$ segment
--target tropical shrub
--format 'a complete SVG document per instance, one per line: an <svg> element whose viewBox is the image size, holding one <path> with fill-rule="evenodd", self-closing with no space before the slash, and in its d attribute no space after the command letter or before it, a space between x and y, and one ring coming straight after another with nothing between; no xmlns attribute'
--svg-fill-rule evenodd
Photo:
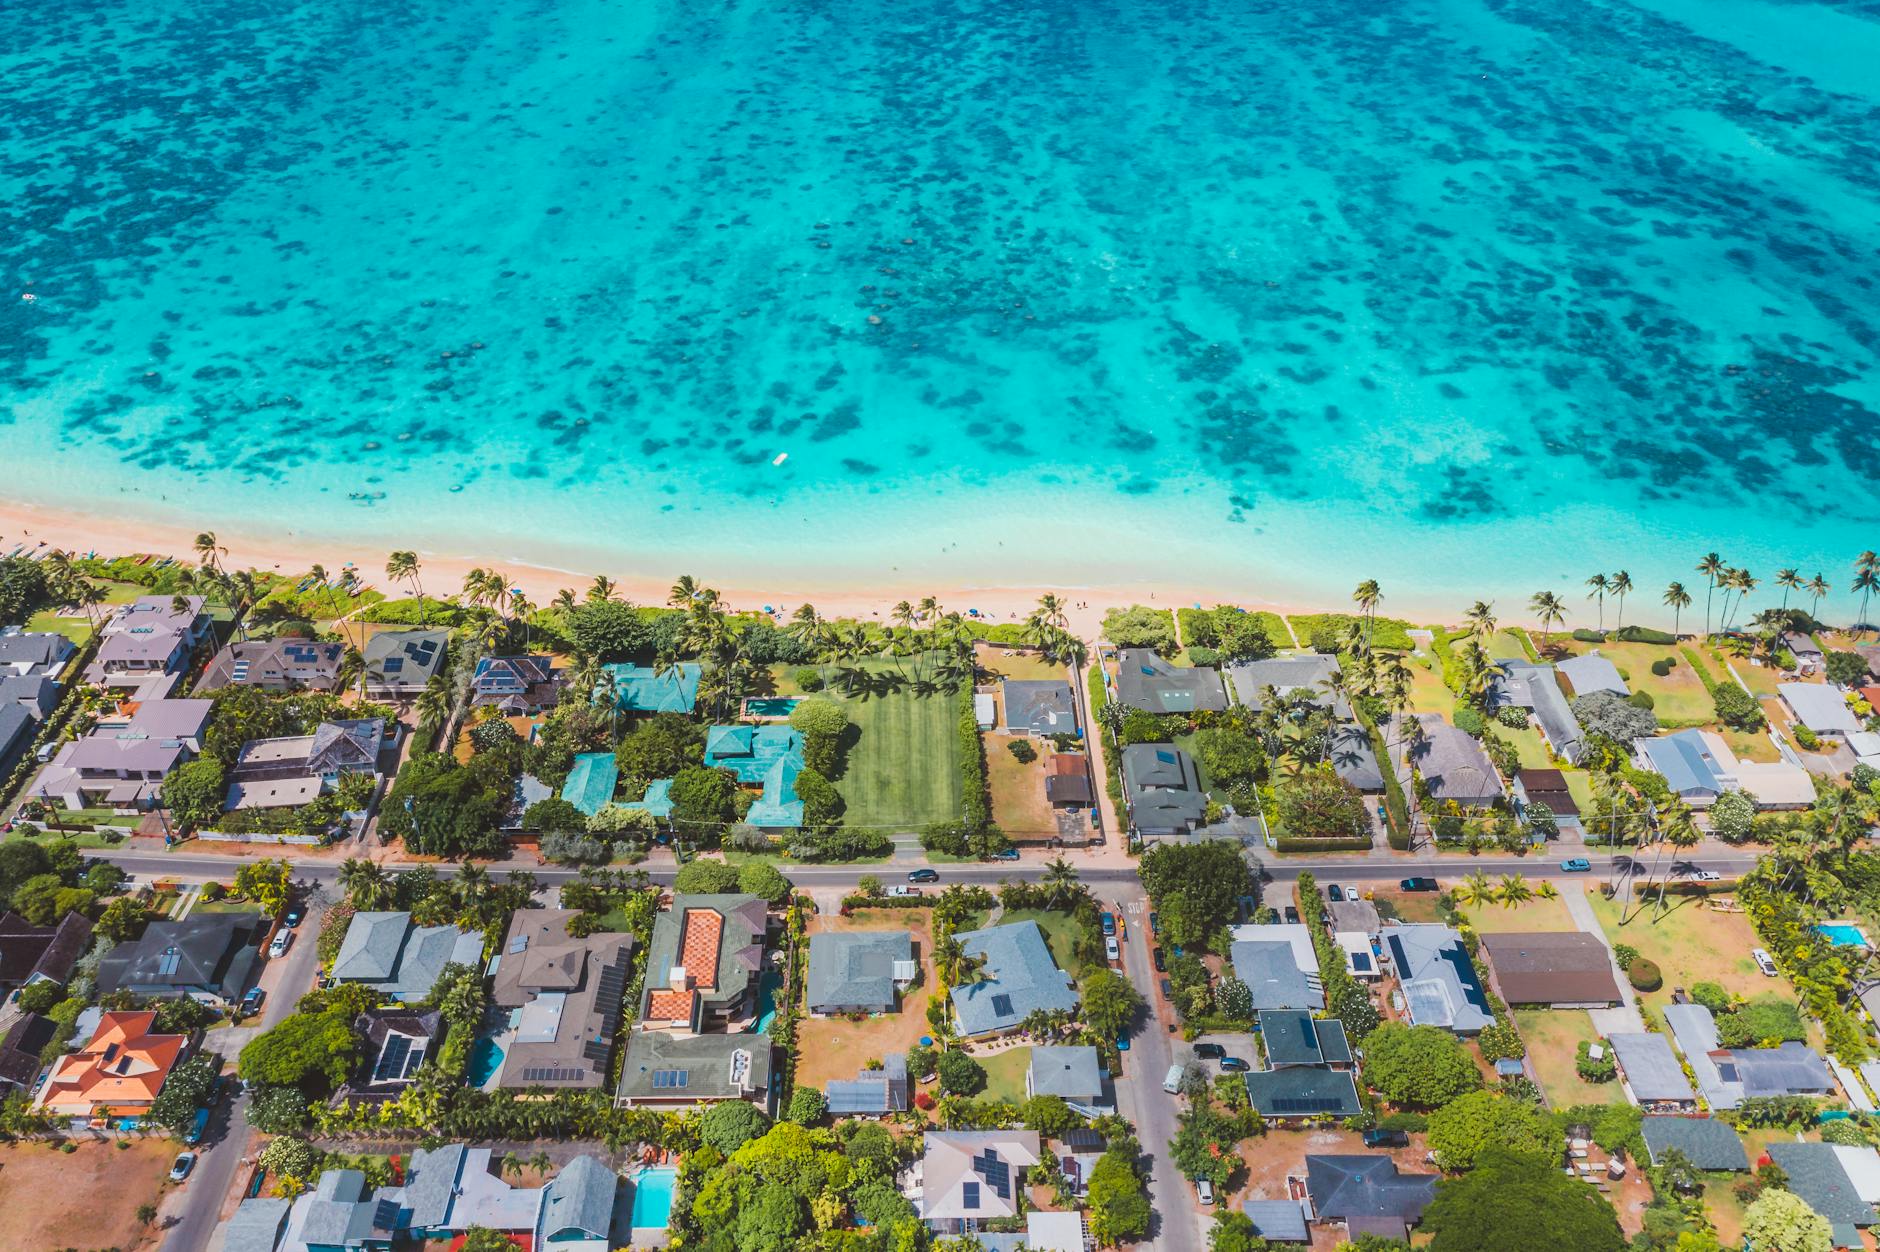
<svg viewBox="0 0 1880 1252"><path fill-rule="evenodd" d="M1662 973L1656 963L1648 958L1640 957L1625 971L1630 982L1636 989L1648 992L1658 990L1663 984Z"/></svg>

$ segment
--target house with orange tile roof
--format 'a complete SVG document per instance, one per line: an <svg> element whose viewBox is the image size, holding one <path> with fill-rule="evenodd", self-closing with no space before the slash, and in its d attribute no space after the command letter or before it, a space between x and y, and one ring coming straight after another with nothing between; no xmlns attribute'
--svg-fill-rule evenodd
<svg viewBox="0 0 1880 1252"><path fill-rule="evenodd" d="M157 1015L152 1011L104 1013L90 1041L81 1049L58 1059L35 1100L35 1106L54 1116L88 1120L107 1117L139 1117L149 1109L185 1049L186 1037L151 1033Z"/></svg>
<svg viewBox="0 0 1880 1252"><path fill-rule="evenodd" d="M655 921L640 1012L640 1029L681 1029L695 1033L710 1028L723 1028L753 1015L769 920L766 903L758 896L744 894L675 895L671 909L661 913Z"/></svg>

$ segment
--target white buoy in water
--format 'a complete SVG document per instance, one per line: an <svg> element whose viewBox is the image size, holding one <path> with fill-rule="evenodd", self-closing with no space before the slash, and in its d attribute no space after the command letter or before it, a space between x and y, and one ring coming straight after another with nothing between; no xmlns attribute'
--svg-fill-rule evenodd
<svg viewBox="0 0 1880 1252"><path fill-rule="evenodd" d="M778 454L772 461L773 466L781 466L787 460L789 455L786 451Z"/></svg>

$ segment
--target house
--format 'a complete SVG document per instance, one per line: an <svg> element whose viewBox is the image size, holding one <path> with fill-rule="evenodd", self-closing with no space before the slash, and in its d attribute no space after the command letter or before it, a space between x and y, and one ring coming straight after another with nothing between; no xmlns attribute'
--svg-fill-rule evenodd
<svg viewBox="0 0 1880 1252"><path fill-rule="evenodd" d="M258 948L265 922L257 913L198 913L181 920L159 920L149 923L141 939L116 945L100 962L97 978L99 992L124 991L136 996L171 998L185 995L218 1006L232 1005L244 994L259 957Z"/></svg>
<svg viewBox="0 0 1880 1252"><path fill-rule="evenodd" d="M1857 1184L1844 1167L1834 1145L1822 1143L1771 1142L1766 1148L1769 1158L1788 1175L1786 1187L1831 1224L1834 1247L1863 1249L1866 1245L1859 1230L1875 1225L1878 1219L1873 1207L1860 1196Z"/></svg>
<svg viewBox="0 0 1880 1252"><path fill-rule="evenodd" d="M1825 665L1825 654L1811 635L1792 631L1783 633L1780 641L1782 647L1789 651L1796 661L1797 672L1805 675L1820 672Z"/></svg>
<svg viewBox="0 0 1880 1252"><path fill-rule="evenodd" d="M29 1013L16 1015L0 1035L0 1096L15 1090L31 1094L43 1068L40 1056L58 1035L59 1025L49 1017Z"/></svg>
<svg viewBox="0 0 1880 1252"><path fill-rule="evenodd" d="M1823 1059L1804 1044L1788 1041L1774 1049L1722 1049L1711 1010L1699 1004L1668 1004L1662 1015L1695 1079L1698 1090L1712 1110L1735 1109L1746 1098L1795 1095L1832 1096L1838 1089Z"/></svg>
<svg viewBox="0 0 1880 1252"><path fill-rule="evenodd" d="M708 767L731 769L742 785L761 787L761 794L744 818L749 825L772 829L801 827L805 807L795 791L795 779L804 767L803 736L785 723L760 725L714 726L707 731L703 762Z"/></svg>
<svg viewBox="0 0 1880 1252"><path fill-rule="evenodd" d="M1092 805L1096 801L1091 782L1088 757L1080 752L1058 752L1050 755L1046 761L1045 789L1047 799L1054 807L1080 808Z"/></svg>
<svg viewBox="0 0 1880 1252"><path fill-rule="evenodd" d="M410 1004L427 998L446 964L461 964L482 971L483 936L447 925L416 927L408 911L371 911L354 913L330 972L334 982L361 982L387 998Z"/></svg>
<svg viewBox="0 0 1880 1252"><path fill-rule="evenodd" d="M1316 1010L1325 1008L1325 998L1310 930L1303 924L1239 925L1231 929L1230 961L1236 977L1248 986L1255 1011L1278 1010Z"/></svg>
<svg viewBox="0 0 1880 1252"><path fill-rule="evenodd" d="M1369 932L1338 930L1333 932L1333 941L1343 954L1347 972L1355 978L1366 981L1379 981L1382 976L1382 970Z"/></svg>
<svg viewBox="0 0 1880 1252"><path fill-rule="evenodd" d="M272 692L337 690L345 646L342 642L323 642L295 637L283 637L274 639L232 641L214 656L195 688L195 695L206 695L226 687L255 687Z"/></svg>
<svg viewBox="0 0 1880 1252"><path fill-rule="evenodd" d="M1413 1025L1436 1025L1460 1034L1476 1034L1494 1021L1471 958L1458 931L1439 924L1393 924L1380 931L1383 944L1393 963L1408 1016Z"/></svg>
<svg viewBox="0 0 1880 1252"><path fill-rule="evenodd" d="M1434 1175L1400 1175L1393 1159L1385 1155L1344 1154L1306 1155L1306 1193L1316 1221L1344 1221L1351 1236L1368 1233L1407 1241L1409 1228L1415 1225L1434 1198L1437 1179Z"/></svg>
<svg viewBox="0 0 1880 1252"><path fill-rule="evenodd" d="M125 706L125 711L100 717L96 724L96 734L108 734L118 738L153 740L179 743L191 753L199 755L203 752L205 735L214 712L213 702L206 699L153 698L141 700Z"/></svg>
<svg viewBox="0 0 1880 1252"><path fill-rule="evenodd" d="M670 821L673 808L670 792L673 779L650 780L640 800L623 802L620 807L645 811L659 822Z"/></svg>
<svg viewBox="0 0 1880 1252"><path fill-rule="evenodd" d="M363 651L364 665L362 683L367 696L392 699L414 697L423 691L433 677L442 672L448 649L449 631L415 629L377 632L368 639Z"/></svg>
<svg viewBox="0 0 1880 1252"><path fill-rule="evenodd" d="M1678 796L1694 808L1706 808L1727 790L1743 790L1763 809L1799 809L1813 804L1816 795L1811 775L1804 767L1785 760L1765 763L1741 761L1721 736L1713 732L1693 729L1633 742L1638 766L1659 773Z"/></svg>
<svg viewBox="0 0 1880 1252"><path fill-rule="evenodd" d="M622 712L641 713L690 713L694 710L702 667L694 662L682 662L667 667L650 667L617 663L602 667L611 676L617 706Z"/></svg>
<svg viewBox="0 0 1880 1252"><path fill-rule="evenodd" d="M1264 711L1268 692L1332 711L1340 721L1351 721L1352 712L1348 699L1332 690L1333 677L1338 671L1338 661L1334 655L1312 653L1229 664L1226 672L1240 703L1255 712Z"/></svg>
<svg viewBox="0 0 1880 1252"><path fill-rule="evenodd" d="M319 725L313 734L249 741L242 748L229 774L230 786L224 806L231 811L305 805L336 786L345 774L377 775L380 753L388 740L384 718L333 720Z"/></svg>
<svg viewBox="0 0 1880 1252"><path fill-rule="evenodd" d="M1142 838L1165 837L1186 833L1204 822L1208 802L1196 765L1186 752L1167 744L1144 743L1124 746L1121 758L1122 775L1132 829Z"/></svg>
<svg viewBox="0 0 1880 1252"><path fill-rule="evenodd" d="M502 1037L503 1059L497 1083L501 1088L598 1089L604 1086L620 1022L621 1003L631 975L632 936L602 931L581 939L570 936L567 924L580 915L574 910L529 908L515 911L495 965L490 1001L496 1008L510 1010L511 1029Z"/></svg>
<svg viewBox="0 0 1880 1252"><path fill-rule="evenodd" d="M761 1033L703 1034L690 1035L658 1030L638 1030L629 1034L615 1103L621 1107L683 1108L735 1099L746 1100L769 1112L774 1081L769 1037Z"/></svg>
<svg viewBox="0 0 1880 1252"><path fill-rule="evenodd" d="M1116 1102L1109 1074L1102 1065L1096 1048L1091 1046L1040 1045L1032 1048L1026 1081L1027 1097L1047 1095L1061 1097L1073 1111L1087 1117L1096 1117L1115 1112Z"/></svg>
<svg viewBox="0 0 1880 1252"><path fill-rule="evenodd" d="M1057 1147L1053 1155L1072 1195L1079 1197L1087 1196L1089 1178L1105 1152L1107 1144L1102 1134L1094 1129L1079 1127L1065 1130L1057 1139Z"/></svg>
<svg viewBox="0 0 1880 1252"><path fill-rule="evenodd" d="M1311 1238L1307 1222L1306 1206L1301 1200L1258 1200L1250 1199L1242 1202L1241 1210L1252 1224L1254 1234L1270 1243L1309 1243Z"/></svg>
<svg viewBox="0 0 1880 1252"><path fill-rule="evenodd" d="M503 716L533 714L555 706L559 699L561 685L553 668L552 657L545 655L485 657L478 661L473 674L471 688L473 706L494 706Z"/></svg>
<svg viewBox="0 0 1880 1252"><path fill-rule="evenodd" d="M0 707L17 706L27 711L35 721L41 721L56 710L61 690L60 683L43 675L13 675L0 668Z"/></svg>
<svg viewBox="0 0 1880 1252"><path fill-rule="evenodd" d="M1613 1032L1607 1039L1626 1089L1633 1102L1649 1109L1695 1108L1696 1096L1668 1040L1662 1033L1640 1032Z"/></svg>
<svg viewBox="0 0 1880 1252"><path fill-rule="evenodd" d="M1596 651L1569 658L1559 663L1556 669L1560 676L1564 677L1576 699L1599 691L1608 691L1625 698L1631 694L1629 687L1614 664Z"/></svg>
<svg viewBox="0 0 1880 1252"><path fill-rule="evenodd" d="M1778 695L1794 722L1803 725L1820 736L1844 738L1864 728L1851 711L1840 689L1832 685L1794 682L1778 684Z"/></svg>
<svg viewBox="0 0 1880 1252"><path fill-rule="evenodd" d="M397 1008L372 1008L355 1018L355 1033L364 1040L361 1065L343 1089L344 1098L379 1104L399 1096L416 1078L420 1066L442 1043L447 1027L438 1011Z"/></svg>
<svg viewBox="0 0 1880 1252"><path fill-rule="evenodd" d="M1382 794L1385 789L1382 770L1369 732L1355 722L1345 722L1334 727L1329 736L1327 759L1338 776L1364 794Z"/></svg>
<svg viewBox="0 0 1880 1252"><path fill-rule="evenodd" d="M914 959L912 933L904 931L827 932L810 935L806 1009L814 1015L890 1012L898 1006L899 995L919 978L919 963Z"/></svg>
<svg viewBox="0 0 1880 1252"><path fill-rule="evenodd" d="M983 958L979 979L949 990L958 1032L975 1038L997 1035L1016 1029L1032 1012L1073 1011L1079 1003L1073 980L1056 965L1041 927L1030 920L959 933L954 936L964 955Z"/></svg>
<svg viewBox="0 0 1880 1252"><path fill-rule="evenodd" d="M275 1252L281 1243L293 1200L264 1196L252 1196L243 1199L234 1213L213 1232L210 1243L211 1252Z"/></svg>
<svg viewBox="0 0 1880 1252"><path fill-rule="evenodd" d="M120 607L105 620L99 631L103 638L85 675L88 682L107 687L138 686L153 676L181 674L194 650L210 635L210 621L203 612L204 596L144 596Z"/></svg>
<svg viewBox="0 0 1880 1252"><path fill-rule="evenodd" d="M1494 982L1504 1001L1510 1005L1542 1005L1560 1008L1608 1007L1621 1003L1623 997L1614 974L1610 952L1597 937L1581 931L1558 932L1512 932L1480 935L1480 947L1487 952Z"/></svg>
<svg viewBox="0 0 1880 1252"><path fill-rule="evenodd" d="M979 1232L976 1237L983 1252L1086 1252L1089 1242L1085 1230L1083 1213L1076 1211L1047 1211L1032 1209L1025 1213L1025 1228L1023 1232Z"/></svg>
<svg viewBox="0 0 1880 1252"><path fill-rule="evenodd" d="M1530 662L1523 659L1495 660L1488 692L1488 705L1491 711L1510 706L1528 710L1534 724L1554 754L1572 765L1578 765L1584 757L1586 745L1583 732L1558 684L1555 667L1550 664Z"/></svg>
<svg viewBox="0 0 1880 1252"><path fill-rule="evenodd" d="M1261 1071L1252 1071L1242 1075L1250 1103L1263 1117L1273 1119L1341 1119L1362 1115L1363 1109L1352 1072L1311 1065L1295 1065Z"/></svg>
<svg viewBox="0 0 1880 1252"><path fill-rule="evenodd" d="M670 909L657 915L651 937L640 1008L641 1029L725 1029L754 1017L759 977L768 926L767 904L760 897L746 894L676 894Z"/></svg>
<svg viewBox="0 0 1880 1252"><path fill-rule="evenodd" d="M1335 933L1354 932L1366 938L1375 937L1380 932L1381 920L1377 907L1372 901L1359 899L1347 899L1342 901L1328 902L1324 908L1328 927Z"/></svg>
<svg viewBox="0 0 1880 1252"><path fill-rule="evenodd" d="M1699 1170L1747 1172L1750 1168L1747 1150L1734 1128L1727 1123L1711 1117L1645 1116L1642 1120L1642 1132L1653 1166L1662 1165L1667 1151L1678 1150Z"/></svg>
<svg viewBox="0 0 1880 1252"><path fill-rule="evenodd" d="M1264 1042L1268 1067L1274 1069L1292 1066L1350 1066L1352 1054L1343 1025L1337 1018L1318 1019L1301 1010L1267 1010L1257 1013L1258 1029Z"/></svg>
<svg viewBox="0 0 1880 1252"><path fill-rule="evenodd" d="M155 1011L105 1012L87 1045L56 1060L32 1104L51 1116L82 1120L139 1118L148 1111L169 1075L182 1056L187 1040L184 1036L154 1034Z"/></svg>
<svg viewBox="0 0 1880 1252"><path fill-rule="evenodd" d="M1115 683L1118 701L1128 707L1156 714L1224 711L1228 705L1219 670L1207 667L1174 666L1149 649L1125 648L1119 654Z"/></svg>
<svg viewBox="0 0 1880 1252"><path fill-rule="evenodd" d="M62 634L50 632L28 632L14 628L0 629L0 677L44 677L55 681L59 679L66 664L77 650L71 639Z"/></svg>
<svg viewBox="0 0 1880 1252"><path fill-rule="evenodd" d="M1855 765L1866 765L1870 768L1880 770L1880 733L1861 731L1847 736L1846 741L1855 758ZM1875 691L1875 688L1865 688L1864 691Z"/></svg>
<svg viewBox="0 0 1880 1252"><path fill-rule="evenodd" d="M577 754L559 795L587 817L592 817L612 801L618 779L618 768L615 755L611 752L590 752Z"/></svg>
<svg viewBox="0 0 1880 1252"><path fill-rule="evenodd" d="M206 598L200 595L165 595L144 595L114 609L101 623L100 634L106 637L122 634L173 633L181 636L191 650L210 636L211 624L204 611Z"/></svg>
<svg viewBox="0 0 1880 1252"><path fill-rule="evenodd" d="M1880 1152L1869 1146L1856 1146L1835 1144L1835 1153L1843 1169L1847 1174L1861 1200L1869 1204L1880 1203Z"/></svg>
<svg viewBox="0 0 1880 1252"><path fill-rule="evenodd" d="M924 1136L925 1152L922 1162L922 1190L917 1206L921 1217L940 1234L976 1230L981 1222L1018 1216L1025 1170L1041 1162L1041 1143L1036 1131L1011 1129L988 1131L930 1131Z"/></svg>
<svg viewBox="0 0 1880 1252"><path fill-rule="evenodd" d="M1454 803L1465 809L1489 807L1504 796L1498 773L1479 741L1435 714L1416 714L1415 719L1421 727L1421 736L1407 742L1405 754L1407 762L1422 775L1432 801L1438 804ZM1401 742L1405 741L1400 717L1393 724Z"/></svg>
<svg viewBox="0 0 1880 1252"><path fill-rule="evenodd" d="M30 750L40 731L42 716L37 714L34 707L23 703L7 701L0 703L0 778L9 778ZM24 683L38 681L27 679L8 679L8 683Z"/></svg>
<svg viewBox="0 0 1880 1252"><path fill-rule="evenodd" d="M1511 790L1517 813L1523 820L1529 820L1530 810L1536 805L1545 805L1560 830L1579 830L1581 826L1578 807L1562 771L1550 768L1524 768L1515 774Z"/></svg>
<svg viewBox="0 0 1880 1252"><path fill-rule="evenodd" d="M863 1068L853 1080L833 1080L827 1083L824 1092L829 1112L835 1116L876 1116L905 1111L909 1106L909 1085L905 1053L890 1053L883 1057L881 1067L874 1069Z"/></svg>
<svg viewBox="0 0 1880 1252"><path fill-rule="evenodd" d="M1007 732L1047 737L1058 734L1079 735L1073 692L1068 682L1061 680L1005 680L1001 688Z"/></svg>
<svg viewBox="0 0 1880 1252"><path fill-rule="evenodd" d="M171 771L201 751L201 739L211 712L211 701L154 699L140 702L130 714L101 719L90 735L65 743L35 781L30 794L63 803L70 810L105 807L121 810L148 809L158 801L162 781Z"/></svg>
<svg viewBox="0 0 1880 1252"><path fill-rule="evenodd" d="M0 996L43 980L66 985L76 964L86 951L92 936L92 924L82 913L68 912L53 926L34 926L18 914L8 911L0 915Z"/></svg>

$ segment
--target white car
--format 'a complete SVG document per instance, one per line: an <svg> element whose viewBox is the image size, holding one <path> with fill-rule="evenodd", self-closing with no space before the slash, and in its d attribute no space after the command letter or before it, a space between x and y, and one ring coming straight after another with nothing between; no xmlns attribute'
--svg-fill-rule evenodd
<svg viewBox="0 0 1880 1252"><path fill-rule="evenodd" d="M1752 956L1759 969L1765 976L1774 977L1778 976L1779 970L1769 953L1765 950L1759 947L1752 950Z"/></svg>
<svg viewBox="0 0 1880 1252"><path fill-rule="evenodd" d="M269 948L269 957L278 958L284 956L291 946L293 939L293 932L282 928L276 935Z"/></svg>
<svg viewBox="0 0 1880 1252"><path fill-rule="evenodd" d="M1363 899L1360 889L1357 884L1348 884L1345 886L1346 900L1355 902Z"/></svg>
<svg viewBox="0 0 1880 1252"><path fill-rule="evenodd" d="M921 896L920 888L903 885L896 885L889 888L886 893L889 898L905 898Z"/></svg>
<svg viewBox="0 0 1880 1252"><path fill-rule="evenodd" d="M1700 870L1694 870L1691 876L1694 880L1704 882L1714 882L1721 881L1722 877L1720 873L1710 870Z"/></svg>
<svg viewBox="0 0 1880 1252"><path fill-rule="evenodd" d="M1113 963L1120 963L1120 950L1116 938L1108 935L1105 939L1106 958Z"/></svg>

